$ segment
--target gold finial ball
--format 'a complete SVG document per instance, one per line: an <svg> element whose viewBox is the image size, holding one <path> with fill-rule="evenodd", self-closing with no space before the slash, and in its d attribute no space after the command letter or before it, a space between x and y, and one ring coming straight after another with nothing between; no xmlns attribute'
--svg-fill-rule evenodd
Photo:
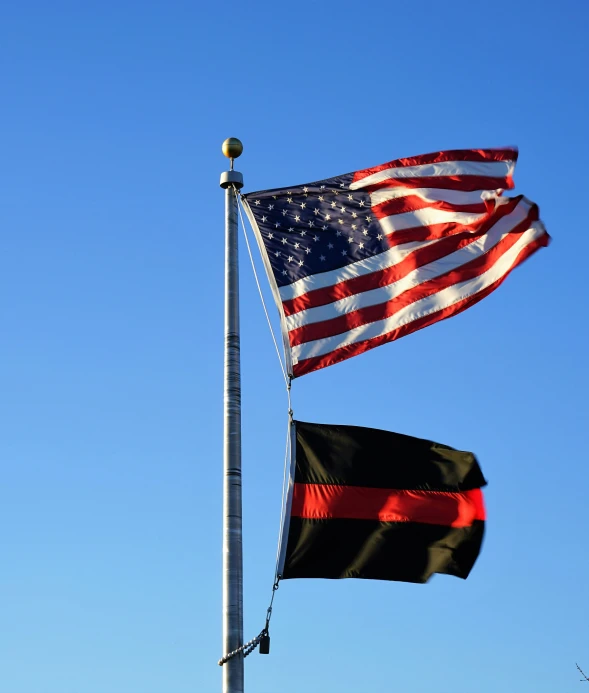
<svg viewBox="0 0 589 693"><path fill-rule="evenodd" d="M230 137L223 142L222 147L222 151L224 155L228 158L237 158L242 154L243 150L243 146L240 140L236 138Z"/></svg>

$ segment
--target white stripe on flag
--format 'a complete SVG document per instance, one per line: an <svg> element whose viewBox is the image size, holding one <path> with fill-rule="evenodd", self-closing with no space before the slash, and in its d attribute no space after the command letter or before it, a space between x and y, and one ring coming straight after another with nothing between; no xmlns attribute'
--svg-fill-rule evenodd
<svg viewBox="0 0 589 693"><path fill-rule="evenodd" d="M426 207L412 212L408 212L392 215L378 220L386 234L390 234L395 232L412 228L425 227L437 224L446 224L453 223L461 225L469 225L488 217L487 213L478 213L456 212Z"/></svg>
<svg viewBox="0 0 589 693"><path fill-rule="evenodd" d="M423 188L395 187L382 189L371 193L371 205L376 206L389 200L409 196L415 196L427 201L442 201L459 206L480 203L489 195L489 191L481 190L466 192L468 191L453 190L441 188Z"/></svg>
<svg viewBox="0 0 589 693"><path fill-rule="evenodd" d="M496 178L502 178L513 173L515 161L487 161L483 162L465 161L449 161L430 164L385 169L354 182L349 187L353 190L360 189L390 179L429 177L468 176L476 176Z"/></svg>

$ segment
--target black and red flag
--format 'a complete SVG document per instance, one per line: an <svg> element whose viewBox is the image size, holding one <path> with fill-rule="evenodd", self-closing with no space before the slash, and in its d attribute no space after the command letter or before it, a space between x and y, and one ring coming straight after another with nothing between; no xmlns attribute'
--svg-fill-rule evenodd
<svg viewBox="0 0 589 693"><path fill-rule="evenodd" d="M424 583L436 572L464 578L468 576L479 554L484 531L485 510L481 489L486 483L475 456L431 441L382 430L361 427L293 422L291 475L278 569L282 579L305 577L328 578L362 578Z"/></svg>

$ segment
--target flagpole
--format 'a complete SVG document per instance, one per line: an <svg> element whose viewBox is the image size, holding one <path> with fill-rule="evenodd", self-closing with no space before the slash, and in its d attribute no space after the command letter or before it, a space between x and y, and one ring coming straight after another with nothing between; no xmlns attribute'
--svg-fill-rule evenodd
<svg viewBox="0 0 589 693"><path fill-rule="evenodd" d="M243 644L243 584L242 529L241 448L241 396L238 249L238 205L237 192L243 185L242 174L233 170L234 159L242 153L243 145L237 138L228 138L222 145L223 154L230 159L230 170L221 174L220 186L225 189L225 296L224 359L224 492L223 515L223 644L224 654L231 653ZM244 693L244 668L243 653L238 653L223 666L223 693Z"/></svg>

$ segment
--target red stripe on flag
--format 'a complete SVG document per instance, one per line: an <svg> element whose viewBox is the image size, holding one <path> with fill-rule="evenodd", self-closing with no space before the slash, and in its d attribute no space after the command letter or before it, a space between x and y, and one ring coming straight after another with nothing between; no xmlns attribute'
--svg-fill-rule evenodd
<svg viewBox="0 0 589 693"><path fill-rule="evenodd" d="M511 161L516 162L518 157L518 150L515 148L507 148L503 149L451 150L431 153L412 157L398 159L375 167L357 171L354 175L354 182L366 177L387 169L453 161L467 161L478 162L501 161Z"/></svg>
<svg viewBox="0 0 589 693"><path fill-rule="evenodd" d="M486 520L485 508L481 489L475 489L457 493L449 492L387 489L323 484L306 484L294 483L291 516L309 519L342 519L375 520L383 522L412 522L453 527L467 527L472 525L475 520Z"/></svg>
<svg viewBox="0 0 589 693"><path fill-rule="evenodd" d="M472 306L494 291L505 279L511 271L541 247L547 246L549 242L549 234L543 234L542 236L526 246L522 250L509 270L495 282L483 290L452 305L413 321L391 331L368 340L354 343L320 356L301 360L293 366L293 376L299 377L305 374L337 363L362 353L375 347L395 340L442 320L456 315Z"/></svg>
<svg viewBox="0 0 589 693"><path fill-rule="evenodd" d="M483 218L469 224L453 222L433 224L426 226L418 226L406 229L393 231L386 234L389 247L393 247L407 243L439 239L451 236L457 236L462 233L474 234L481 235L481 226L487 220Z"/></svg>
<svg viewBox="0 0 589 693"><path fill-rule="evenodd" d="M429 200L417 195L409 195L392 199L372 206L372 211L379 220L393 215L416 211L422 209L431 208L458 213L478 213L483 214L487 212L488 207L484 200L476 203L465 204L461 205L443 200Z"/></svg>
<svg viewBox="0 0 589 693"><path fill-rule="evenodd" d="M481 190L512 189L514 185L512 176L499 177L477 176L473 175L448 176L387 178L381 181L358 188L370 193L383 189L396 187L417 188L432 188L470 192Z"/></svg>

